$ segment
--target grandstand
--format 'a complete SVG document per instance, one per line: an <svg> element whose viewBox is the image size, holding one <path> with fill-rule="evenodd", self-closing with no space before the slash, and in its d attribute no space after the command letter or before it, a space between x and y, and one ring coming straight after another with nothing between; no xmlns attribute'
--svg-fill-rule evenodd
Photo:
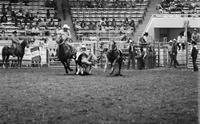
<svg viewBox="0 0 200 124"><path fill-rule="evenodd" d="M125 0L121 0L118 2L122 2L123 6L119 6L115 5L115 1L111 1L107 2L106 0L105 6L100 6L105 4L99 3L100 5L94 1L90 1L89 6L86 0L85 3L82 0L82 4L79 4L79 1L74 0L70 0L71 8L71 13L76 29L76 33L79 40L91 40L91 38L95 37L100 41L108 41L112 40L119 41L123 40L124 37L129 36L134 34L134 30L132 26L126 24L126 19L129 21L133 20L134 22L134 28L138 27L139 23L140 25L144 19L150 1L148 0L141 2L138 3L131 0L127 1ZM103 21L105 21L105 26L100 24ZM81 23L85 23L86 26L81 26ZM89 28L91 24L95 28ZM112 22L115 23L115 25L112 25ZM114 22L113 21L114 18Z"/></svg>

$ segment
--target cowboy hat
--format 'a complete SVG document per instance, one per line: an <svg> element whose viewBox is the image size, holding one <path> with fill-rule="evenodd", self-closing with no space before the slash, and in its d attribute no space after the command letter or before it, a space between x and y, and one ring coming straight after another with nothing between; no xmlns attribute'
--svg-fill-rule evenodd
<svg viewBox="0 0 200 124"><path fill-rule="evenodd" d="M170 40L169 43L172 43L174 41Z"/></svg>
<svg viewBox="0 0 200 124"><path fill-rule="evenodd" d="M194 31L197 31L197 28L194 28Z"/></svg>
<svg viewBox="0 0 200 124"><path fill-rule="evenodd" d="M172 40L175 42L178 40L174 39Z"/></svg>
<svg viewBox="0 0 200 124"><path fill-rule="evenodd" d="M64 24L62 28L65 29L63 28L70 29L70 27L66 24Z"/></svg>

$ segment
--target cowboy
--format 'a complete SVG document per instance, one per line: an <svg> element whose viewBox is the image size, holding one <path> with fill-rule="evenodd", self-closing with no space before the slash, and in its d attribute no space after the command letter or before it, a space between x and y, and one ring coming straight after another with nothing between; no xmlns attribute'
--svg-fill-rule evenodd
<svg viewBox="0 0 200 124"><path fill-rule="evenodd" d="M17 31L15 31L13 32L12 41L11 48L13 48L13 50L12 55L15 56L14 51L15 53L15 50L19 44L20 44L19 39L17 35Z"/></svg>
<svg viewBox="0 0 200 124"><path fill-rule="evenodd" d="M192 44L192 50L191 54L193 65L193 69L194 71L198 71L198 67L196 63L197 58L198 54L198 50L196 44L197 46L197 43L193 41Z"/></svg>
<svg viewBox="0 0 200 124"><path fill-rule="evenodd" d="M197 43L198 41L199 43L200 37L196 28L193 30L193 32L191 38L191 40Z"/></svg>
<svg viewBox="0 0 200 124"><path fill-rule="evenodd" d="M179 65L177 59L177 43L176 39L173 39L172 52L172 60L171 65L173 63L175 68Z"/></svg>
<svg viewBox="0 0 200 124"><path fill-rule="evenodd" d="M172 49L173 41L171 39L169 42L168 49L168 53L170 58L169 61L170 59L169 63L170 61L170 65L171 67L173 58L172 53Z"/></svg>
<svg viewBox="0 0 200 124"><path fill-rule="evenodd" d="M115 41L113 40L111 43L111 50L113 51L117 51L117 46Z"/></svg>
<svg viewBox="0 0 200 124"><path fill-rule="evenodd" d="M130 38L129 40L129 45L128 52L129 50L128 59L128 63L127 68L128 70L130 66L130 62L132 62L132 69L135 69L135 62L136 50L134 44L134 43Z"/></svg>
<svg viewBox="0 0 200 124"><path fill-rule="evenodd" d="M61 39L65 42L70 40L68 39L71 39L70 27L66 24L65 25L64 24L62 28L59 32L58 30L59 37L58 38L60 41Z"/></svg>
<svg viewBox="0 0 200 124"><path fill-rule="evenodd" d="M88 60L88 55L90 54L87 52L87 49L85 45L82 45L80 49L80 53L77 54L77 59L79 59L80 55L82 55L82 57L81 58L83 59L81 61L83 63L88 65L91 65L93 63ZM84 57L83 55L85 55ZM78 61L79 61L79 60Z"/></svg>
<svg viewBox="0 0 200 124"><path fill-rule="evenodd" d="M147 32L146 32L143 34L144 35L139 38L139 43L140 45L144 45L148 44L149 40L148 42L148 36L149 36Z"/></svg>

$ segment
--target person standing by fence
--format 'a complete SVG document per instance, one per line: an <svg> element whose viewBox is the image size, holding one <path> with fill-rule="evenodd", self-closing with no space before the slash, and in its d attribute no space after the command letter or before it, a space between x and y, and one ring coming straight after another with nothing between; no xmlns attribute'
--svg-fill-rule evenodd
<svg viewBox="0 0 200 124"><path fill-rule="evenodd" d="M171 65L173 62L173 65L175 68L179 65L177 59L177 43L176 39L173 40L172 51L172 61Z"/></svg>
<svg viewBox="0 0 200 124"><path fill-rule="evenodd" d="M173 58L172 53L172 49L173 41L171 39L169 42L168 48L168 52L169 58L170 68L172 66L172 62Z"/></svg>
<svg viewBox="0 0 200 124"><path fill-rule="evenodd" d="M199 43L200 37L200 36L197 29L195 28L192 34L191 39L193 41L197 43L198 41Z"/></svg>
<svg viewBox="0 0 200 124"><path fill-rule="evenodd" d="M194 41L192 43L192 50L191 54L193 66L193 70L196 71L198 71L198 67L196 63L197 58L198 54L198 50L196 45L198 44Z"/></svg>
<svg viewBox="0 0 200 124"><path fill-rule="evenodd" d="M128 53L129 51L128 56L128 60L127 69L131 68L130 67L130 63L132 63L132 69L135 69L135 60L136 52L134 44L134 43L130 38L129 43Z"/></svg>
<svg viewBox="0 0 200 124"><path fill-rule="evenodd" d="M144 59L145 53L143 48L141 45L139 53L138 52L136 57L137 59L137 68L140 70L145 69L145 64Z"/></svg>

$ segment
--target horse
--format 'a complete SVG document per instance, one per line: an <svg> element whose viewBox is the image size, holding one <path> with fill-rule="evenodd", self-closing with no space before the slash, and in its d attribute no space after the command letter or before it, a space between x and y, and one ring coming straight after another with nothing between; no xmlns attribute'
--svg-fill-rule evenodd
<svg viewBox="0 0 200 124"><path fill-rule="evenodd" d="M77 70L76 54L77 52L75 48L74 48L70 45L65 42L65 40L61 39L60 39L56 41L58 45L57 54L58 58L61 62L63 65L65 69L66 74L68 74L68 70L71 71L72 71L74 70L70 68L70 63L71 59L74 59L76 66L76 72Z"/></svg>
<svg viewBox="0 0 200 124"><path fill-rule="evenodd" d="M104 67L104 71L105 73L108 65L108 62L112 63L111 64L111 70L110 75L112 75L115 69L115 64L118 63L118 73L114 75L118 76L122 76L121 73L121 68L123 60L123 55L121 51L119 50L109 50L108 48L104 48L103 53L106 59L106 62Z"/></svg>
<svg viewBox="0 0 200 124"><path fill-rule="evenodd" d="M2 50L2 58L3 68L5 68L5 64L8 65L8 63L10 55L14 56L13 55L13 53L16 57L17 55L17 62L18 62L17 66L21 68L22 62L23 57L25 53L25 47L27 47L28 49L29 45L29 41L26 39L24 39L20 44L16 45L16 48L7 46L4 46Z"/></svg>
<svg viewBox="0 0 200 124"><path fill-rule="evenodd" d="M80 54L77 59L78 69L76 73L77 74L86 75L91 74L93 64L94 66L96 61L97 63L97 58L94 54L90 52L91 53L87 54L84 52ZM86 63L85 61L89 62L90 63Z"/></svg>

